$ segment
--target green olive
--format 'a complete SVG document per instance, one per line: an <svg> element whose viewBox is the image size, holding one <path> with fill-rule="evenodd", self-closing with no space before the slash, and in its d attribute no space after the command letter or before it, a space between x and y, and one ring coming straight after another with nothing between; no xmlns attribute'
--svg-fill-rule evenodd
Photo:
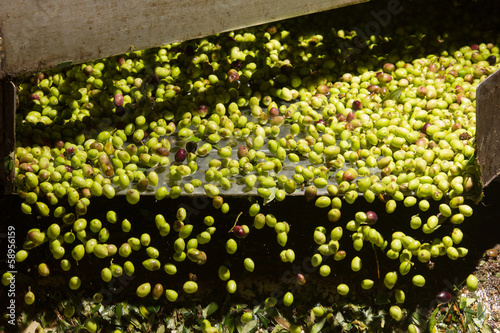
<svg viewBox="0 0 500 333"><path fill-rule="evenodd" d="M228 280L226 284L226 289L228 293L233 294L235 293L237 289L237 285L235 281L233 280Z"/></svg>
<svg viewBox="0 0 500 333"><path fill-rule="evenodd" d="M402 311L400 307L396 305L391 306L391 307L389 312L391 316L394 320L398 321L402 320L403 316L403 315Z"/></svg>
<svg viewBox="0 0 500 333"><path fill-rule="evenodd" d="M176 301L178 297L178 293L175 291L171 289L166 289L165 292L166 297L168 301L173 302L175 302Z"/></svg>
<svg viewBox="0 0 500 333"><path fill-rule="evenodd" d="M139 297L143 298L147 296L148 296L151 291L151 284L149 283L144 283L137 287L136 291L136 295Z"/></svg>
<svg viewBox="0 0 500 333"><path fill-rule="evenodd" d="M476 276L471 274L467 277L466 282L467 289L471 292L473 292L477 290L478 286L478 280Z"/></svg>
<svg viewBox="0 0 500 333"><path fill-rule="evenodd" d="M194 293L198 290L198 285L196 282L192 281L186 281L183 286L184 293L185 292L189 294Z"/></svg>
<svg viewBox="0 0 500 333"><path fill-rule="evenodd" d="M294 300L294 297L292 293L290 292L286 292L283 298L283 304L288 307L289 306L291 306Z"/></svg>
<svg viewBox="0 0 500 333"><path fill-rule="evenodd" d="M341 295L347 295L349 292L349 287L345 284L339 284L337 287L337 292Z"/></svg>

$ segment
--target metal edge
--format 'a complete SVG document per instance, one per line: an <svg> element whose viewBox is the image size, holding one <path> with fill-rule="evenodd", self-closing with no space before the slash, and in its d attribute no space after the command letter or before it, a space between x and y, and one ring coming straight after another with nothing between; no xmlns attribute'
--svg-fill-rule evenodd
<svg viewBox="0 0 500 333"><path fill-rule="evenodd" d="M16 88L13 82L7 78L0 79L0 163L0 193L8 194L13 192L14 185L14 165L15 135L15 123L16 101Z"/></svg>
<svg viewBox="0 0 500 333"><path fill-rule="evenodd" d="M499 178L500 174L500 117L498 113L500 109L500 70L498 70L489 76L482 82L478 86L476 90L476 136L477 158L481 171L480 179L484 187L489 186L494 180Z"/></svg>

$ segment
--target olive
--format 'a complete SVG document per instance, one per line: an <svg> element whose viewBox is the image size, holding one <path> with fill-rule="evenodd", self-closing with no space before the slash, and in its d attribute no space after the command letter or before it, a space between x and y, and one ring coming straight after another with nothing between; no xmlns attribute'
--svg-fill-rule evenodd
<svg viewBox="0 0 500 333"><path fill-rule="evenodd" d="M286 292L283 298L283 304L286 306L291 306L294 300L294 297L292 293L290 292Z"/></svg>
<svg viewBox="0 0 500 333"><path fill-rule="evenodd" d="M178 297L178 293L175 291L171 289L167 289L166 291L165 289L165 294L168 301L173 302L175 302L176 301Z"/></svg>
<svg viewBox="0 0 500 333"><path fill-rule="evenodd" d="M192 281L186 281L183 286L183 287L184 292L191 294L191 293L195 293L198 289L198 285L196 282Z"/></svg>
<svg viewBox="0 0 500 333"><path fill-rule="evenodd" d="M374 283L374 281L369 279L364 279L361 283L361 287L366 290L371 289L373 287Z"/></svg>
<svg viewBox="0 0 500 333"><path fill-rule="evenodd" d="M337 292L341 295L347 295L349 292L349 287L345 284L339 284L337 287Z"/></svg>
<svg viewBox="0 0 500 333"><path fill-rule="evenodd" d="M35 301L35 294L30 290L25 294L24 299L25 304L30 305L32 305Z"/></svg>
<svg viewBox="0 0 500 333"><path fill-rule="evenodd" d="M425 284L425 278L421 275L414 275L412 279L413 284L418 287L423 287Z"/></svg>
<svg viewBox="0 0 500 333"><path fill-rule="evenodd" d="M440 291L436 296L436 300L440 303L448 303L452 300L452 296L449 292L445 291Z"/></svg>
<svg viewBox="0 0 500 333"><path fill-rule="evenodd" d="M152 292L152 296L154 300L158 300L162 295L164 291L163 285L159 283L157 283L154 287Z"/></svg>
<svg viewBox="0 0 500 333"><path fill-rule="evenodd" d="M472 274L471 274L467 277L466 282L467 289L471 292L473 292L477 290L478 286L478 280L476 276Z"/></svg>
<svg viewBox="0 0 500 333"><path fill-rule="evenodd" d="M81 279L79 277L75 276L72 276L69 281L69 285L70 289L75 290L79 289L81 285Z"/></svg>
<svg viewBox="0 0 500 333"><path fill-rule="evenodd" d="M147 296L148 296L151 291L151 284L149 283L144 283L137 287L136 291L136 295L139 297L143 298Z"/></svg>
<svg viewBox="0 0 500 333"><path fill-rule="evenodd" d="M391 316L394 320L399 321L403 318L403 313L400 307L396 305L391 306L391 307L389 312Z"/></svg>
<svg viewBox="0 0 500 333"><path fill-rule="evenodd" d="M254 261L250 258L245 258L244 262L244 266L247 271L252 272L254 271L255 266Z"/></svg>
<svg viewBox="0 0 500 333"><path fill-rule="evenodd" d="M395 272L389 272L385 275L384 279L384 283L385 285L388 289L392 289L396 283L397 281L397 273Z"/></svg>
<svg viewBox="0 0 500 333"><path fill-rule="evenodd" d="M175 155L175 160L177 163L181 163L187 158L188 152L186 151L187 150L182 148L178 150Z"/></svg>
<svg viewBox="0 0 500 333"><path fill-rule="evenodd" d="M233 294L235 293L237 289L237 285L235 281L233 280L228 280L226 284L226 289L228 293Z"/></svg>

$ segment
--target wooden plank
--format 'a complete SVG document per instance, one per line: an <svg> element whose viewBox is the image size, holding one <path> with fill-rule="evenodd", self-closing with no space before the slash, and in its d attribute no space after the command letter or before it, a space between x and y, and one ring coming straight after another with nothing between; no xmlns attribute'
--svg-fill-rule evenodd
<svg viewBox="0 0 500 333"><path fill-rule="evenodd" d="M499 114L500 106L500 69L486 79L477 86L476 136L477 156L481 169L481 181L484 186L488 186L494 179L500 177L500 118Z"/></svg>
<svg viewBox="0 0 500 333"><path fill-rule="evenodd" d="M3 51L5 56L0 74L14 76L55 67L59 64L68 61L79 63L129 52L131 48L139 50L192 39L232 30L266 23L359 3L368 0L286 0L282 1L254 0L117 0L110 1L96 0L11 0L0 2L0 37L3 37Z"/></svg>

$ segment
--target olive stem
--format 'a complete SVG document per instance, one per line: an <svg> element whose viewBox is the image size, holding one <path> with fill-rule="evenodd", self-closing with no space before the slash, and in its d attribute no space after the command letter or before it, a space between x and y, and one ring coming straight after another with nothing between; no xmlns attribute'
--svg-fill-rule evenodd
<svg viewBox="0 0 500 333"><path fill-rule="evenodd" d="M378 258L375 246L372 243L372 247L374 251L376 261L377 269L377 274L379 280L380 278L380 271Z"/></svg>
<svg viewBox="0 0 500 333"><path fill-rule="evenodd" d="M241 216L243 212L240 212L235 220L235 222L233 226L228 232L229 233L231 233L233 230L235 226L236 226L240 216Z"/></svg>

